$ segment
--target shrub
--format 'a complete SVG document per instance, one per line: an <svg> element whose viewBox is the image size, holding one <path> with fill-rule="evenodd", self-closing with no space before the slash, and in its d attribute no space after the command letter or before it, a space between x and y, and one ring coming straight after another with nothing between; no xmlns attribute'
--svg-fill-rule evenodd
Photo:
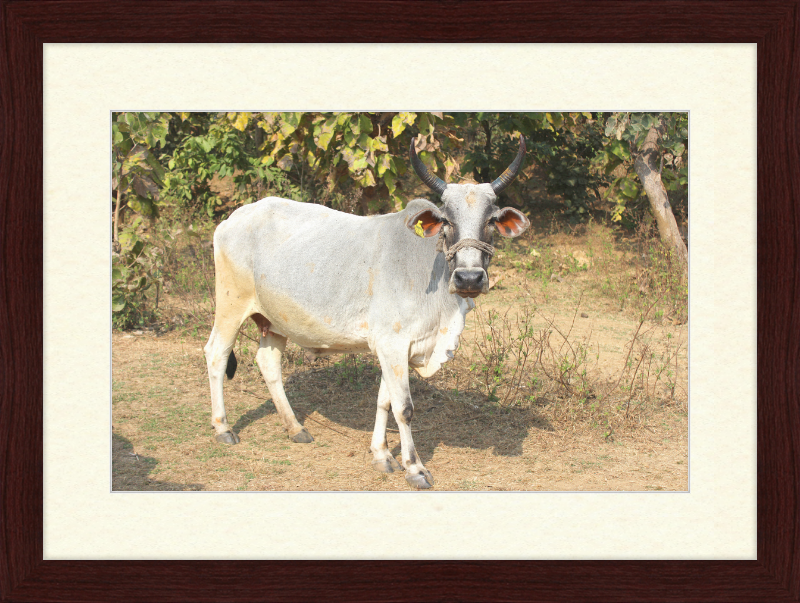
<svg viewBox="0 0 800 603"><path fill-rule="evenodd" d="M127 329L137 326L141 326L155 319L157 315L159 294L163 283L163 276L160 272L162 251L156 246L142 239L138 232L143 218L137 217L130 225L125 227L119 235L119 245L112 253L112 325L118 329Z"/></svg>

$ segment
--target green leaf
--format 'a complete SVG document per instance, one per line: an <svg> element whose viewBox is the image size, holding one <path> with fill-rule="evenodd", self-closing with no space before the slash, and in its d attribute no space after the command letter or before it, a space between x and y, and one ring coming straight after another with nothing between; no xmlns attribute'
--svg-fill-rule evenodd
<svg viewBox="0 0 800 603"><path fill-rule="evenodd" d="M407 172L407 167L405 161L398 157L394 156L391 159L392 168L392 172L398 176L402 176Z"/></svg>
<svg viewBox="0 0 800 603"><path fill-rule="evenodd" d="M360 125L360 121L357 116L353 116L349 123L350 129L353 135L356 139L360 136L361 132Z"/></svg>
<svg viewBox="0 0 800 603"><path fill-rule="evenodd" d="M629 145L628 145L620 140L613 139L609 144L607 148L612 153L622 160L626 160L630 158L630 154Z"/></svg>
<svg viewBox="0 0 800 603"><path fill-rule="evenodd" d="M622 194L630 199L636 199L639 194L639 188L634 181L628 178L623 178L620 183L620 190L621 194Z"/></svg>
<svg viewBox="0 0 800 603"><path fill-rule="evenodd" d="M159 124L153 125L152 132L153 136L160 144L163 149L166 145L167 129L163 126Z"/></svg>
<svg viewBox="0 0 800 603"><path fill-rule="evenodd" d="M146 161L152 170L150 174L151 178L156 181L156 184L163 185L163 180L165 176L165 172L162 165L156 157L152 153L148 153L146 157Z"/></svg>
<svg viewBox="0 0 800 603"><path fill-rule="evenodd" d="M357 144L362 150L369 151L371 148L371 139L367 133L361 133L358 139Z"/></svg>
<svg viewBox="0 0 800 603"><path fill-rule="evenodd" d="M144 246L144 242L136 238L132 246L131 253L135 256L139 256L143 252Z"/></svg>
<svg viewBox="0 0 800 603"><path fill-rule="evenodd" d="M380 151L388 153L389 149L386 140L386 136L377 137L371 140L371 149L375 151Z"/></svg>
<svg viewBox="0 0 800 603"><path fill-rule="evenodd" d="M117 296L112 299L112 312L119 312L124 309L126 305L126 299L122 296Z"/></svg>
<svg viewBox="0 0 800 603"><path fill-rule="evenodd" d="M377 159L376 164L376 169L379 177L383 177L386 172L392 170L392 164L389 156L385 154L381 154Z"/></svg>
<svg viewBox="0 0 800 603"><path fill-rule="evenodd" d="M287 121L283 121L279 130L280 133L284 138L289 136L294 133L297 128L296 124L292 124L291 122ZM287 115L293 115L292 113Z"/></svg>
<svg viewBox="0 0 800 603"><path fill-rule="evenodd" d="M395 138L408 126L413 125L417 117L417 114L413 112L401 112L393 118L392 126L393 134Z"/></svg>
<svg viewBox="0 0 800 603"><path fill-rule="evenodd" d="M616 129L617 123L617 118L614 114L608 118L606 123L605 134L606 137L611 137Z"/></svg>
<svg viewBox="0 0 800 603"><path fill-rule="evenodd" d="M123 157L127 156L130 152L133 146L133 142L130 137L125 137L118 145L118 151L119 155Z"/></svg>
<svg viewBox="0 0 800 603"><path fill-rule="evenodd" d="M430 121L428 115L424 113L422 113L419 118L419 128L421 135L428 136L433 133L434 129L433 125Z"/></svg>
<svg viewBox="0 0 800 603"><path fill-rule="evenodd" d="M448 157L444 162L445 172L445 181L449 180L450 176L456 171L457 165L452 158Z"/></svg>
<svg viewBox="0 0 800 603"><path fill-rule="evenodd" d="M355 158L351 167L351 171L356 171L361 170L366 168L368 164L366 154L360 150L356 150L354 154Z"/></svg>
<svg viewBox="0 0 800 603"><path fill-rule="evenodd" d="M375 185L376 181L372 172L370 169L366 169L361 177L358 181L362 187L370 187Z"/></svg>
<svg viewBox="0 0 800 603"><path fill-rule="evenodd" d="M251 113L247 112L243 112L241 113L237 113L232 125L236 129L243 132L246 128L250 120Z"/></svg>
<svg viewBox="0 0 800 603"><path fill-rule="evenodd" d="M330 131L322 132L316 141L318 147L324 151L327 150L334 133L331 129Z"/></svg>
<svg viewBox="0 0 800 603"><path fill-rule="evenodd" d="M360 132L368 135L372 133L373 127L372 123L370 119L367 115L362 113L359 117L359 124Z"/></svg>
<svg viewBox="0 0 800 603"><path fill-rule="evenodd" d="M400 114L393 116L392 125L392 132L394 138L398 138L403 131L405 130L406 126Z"/></svg>
<svg viewBox="0 0 800 603"><path fill-rule="evenodd" d="M297 128L299 124L303 114L296 112L290 113L281 113L280 115L283 122L291 126L295 129Z"/></svg>
<svg viewBox="0 0 800 603"><path fill-rule="evenodd" d="M391 171L386 171L383 175L383 180L386 185L390 195L394 195L396 188L396 183L397 177Z"/></svg>
<svg viewBox="0 0 800 603"><path fill-rule="evenodd" d="M548 122L552 125L553 129L560 129L563 124L563 117L561 113L546 113L546 118Z"/></svg>
<svg viewBox="0 0 800 603"><path fill-rule="evenodd" d="M422 151L418 154L420 159L428 168L428 169L434 172L438 170L438 166L434 154L426 151Z"/></svg>

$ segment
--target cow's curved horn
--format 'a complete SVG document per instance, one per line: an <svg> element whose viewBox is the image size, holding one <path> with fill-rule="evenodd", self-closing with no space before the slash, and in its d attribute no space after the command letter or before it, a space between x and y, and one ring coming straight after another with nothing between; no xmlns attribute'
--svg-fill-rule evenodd
<svg viewBox="0 0 800 603"><path fill-rule="evenodd" d="M515 159L511 164L496 180L491 183L491 186L495 194L499 194L503 190L512 182L517 175L521 166L526 150L524 136L520 135L520 147L517 155Z"/></svg>
<svg viewBox="0 0 800 603"><path fill-rule="evenodd" d="M415 138L412 138L410 146L410 155L411 163L416 173L425 184L435 192L440 195L443 193L447 186L445 182L430 172L418 157L415 150Z"/></svg>

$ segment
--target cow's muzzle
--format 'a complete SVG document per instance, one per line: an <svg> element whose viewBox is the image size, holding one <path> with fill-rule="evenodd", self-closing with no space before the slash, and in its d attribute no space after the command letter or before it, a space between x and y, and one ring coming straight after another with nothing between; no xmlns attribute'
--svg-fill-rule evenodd
<svg viewBox="0 0 800 603"><path fill-rule="evenodd" d="M488 276L485 270L481 268L456 268L453 272L450 280L449 289L449 293L454 293L459 295L463 298L468 297L473 298L483 293L488 293L489 289L489 283Z"/></svg>

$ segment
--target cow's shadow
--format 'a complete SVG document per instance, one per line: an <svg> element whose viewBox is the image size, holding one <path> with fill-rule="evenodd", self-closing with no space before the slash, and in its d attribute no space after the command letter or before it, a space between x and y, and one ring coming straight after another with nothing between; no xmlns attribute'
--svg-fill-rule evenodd
<svg viewBox="0 0 800 603"><path fill-rule="evenodd" d="M438 446L491 450L495 455L518 456L523 455L523 443L533 430L554 431L553 427L538 405L501 405L476 389L457 392L445 389L434 380L425 380L413 375L410 385L415 408L412 429L417 452L423 463L429 462ZM299 420L318 441L324 441L327 429L308 416L316 412L330 422L371 435L374 426L380 371L375 364L366 366L359 378L349 378L348 369L339 363L323 369L295 373L284 381L287 396ZM238 433L277 413L265 385L262 381L254 385L261 390L264 402L241 415L232 427ZM399 436L393 416L390 411L388 440L394 456L400 455Z"/></svg>
<svg viewBox="0 0 800 603"><path fill-rule="evenodd" d="M130 440L116 433L112 433L112 491L187 491L197 491L205 489L204 484L171 482L158 480L153 477L160 460L136 453Z"/></svg>

